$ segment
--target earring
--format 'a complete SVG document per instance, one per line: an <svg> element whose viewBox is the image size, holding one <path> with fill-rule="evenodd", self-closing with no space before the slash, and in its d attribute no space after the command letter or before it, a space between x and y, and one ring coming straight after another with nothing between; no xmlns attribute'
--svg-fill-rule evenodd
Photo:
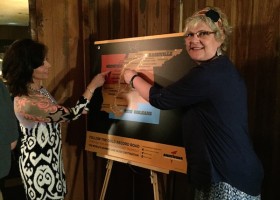
<svg viewBox="0 0 280 200"><path fill-rule="evenodd" d="M218 57L219 56L222 55L222 51L221 48L218 48L216 53Z"/></svg>

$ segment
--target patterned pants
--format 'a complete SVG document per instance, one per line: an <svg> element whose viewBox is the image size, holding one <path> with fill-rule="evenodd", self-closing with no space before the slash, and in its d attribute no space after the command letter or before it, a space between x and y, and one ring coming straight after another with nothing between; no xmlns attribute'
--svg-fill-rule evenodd
<svg viewBox="0 0 280 200"><path fill-rule="evenodd" d="M220 183L213 184L210 188L202 190L196 190L195 193L195 200L260 200L261 198L261 196L260 195L256 196L252 196L245 193L232 186L227 183L223 182L218 182Z"/></svg>

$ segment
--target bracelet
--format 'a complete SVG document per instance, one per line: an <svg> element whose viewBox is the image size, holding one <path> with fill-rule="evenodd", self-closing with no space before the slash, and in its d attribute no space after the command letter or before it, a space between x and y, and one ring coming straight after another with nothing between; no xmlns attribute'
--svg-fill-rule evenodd
<svg viewBox="0 0 280 200"><path fill-rule="evenodd" d="M133 84L133 80L138 76L140 75L136 74L134 75L133 75L130 81L130 86L133 88L135 88Z"/></svg>
<svg viewBox="0 0 280 200"><path fill-rule="evenodd" d="M95 92L87 87L86 89L92 94Z"/></svg>

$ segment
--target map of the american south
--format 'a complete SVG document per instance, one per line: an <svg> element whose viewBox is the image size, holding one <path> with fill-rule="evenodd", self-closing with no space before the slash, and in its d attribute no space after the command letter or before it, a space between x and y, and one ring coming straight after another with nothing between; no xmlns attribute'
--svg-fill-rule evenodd
<svg viewBox="0 0 280 200"><path fill-rule="evenodd" d="M132 69L142 74L146 77L152 82L154 81L154 68L160 68L166 62L172 59L181 53L183 49L173 49L171 50L162 50L140 51L134 53L120 54L109 54L101 56L101 71L111 71L111 72L103 87L102 91L103 99L104 99L101 110L109 113L110 118L124 120L141 122L155 124L159 124L160 111L152 106L141 97L139 95L136 91L124 82L123 77L123 73L125 69Z"/></svg>
<svg viewBox="0 0 280 200"><path fill-rule="evenodd" d="M90 51L92 58L92 71L93 75L106 71L110 71L103 86L97 89L89 106L87 132L86 150L94 152L99 156L118 161L150 169L159 169L164 172L171 171L175 171L185 173L187 168L186 155L182 140L181 120L183 113L183 109L160 110L150 105L150 103L143 99L131 85L125 83L123 75L126 69L135 70L144 79L153 85L164 87L170 86L183 78L193 66L193 64L187 53L183 33L173 33L168 34L96 41Z"/></svg>

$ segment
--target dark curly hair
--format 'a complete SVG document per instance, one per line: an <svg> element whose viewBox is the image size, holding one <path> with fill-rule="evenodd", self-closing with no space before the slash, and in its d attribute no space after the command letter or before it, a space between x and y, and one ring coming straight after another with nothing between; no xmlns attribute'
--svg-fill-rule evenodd
<svg viewBox="0 0 280 200"><path fill-rule="evenodd" d="M17 96L28 95L28 90L27 85L33 82L32 76L34 69L42 65L46 56L47 52L47 47L43 44L30 39L22 39L14 42L7 50L4 57L2 65L3 78L5 79L8 86L10 92L13 96Z"/></svg>

